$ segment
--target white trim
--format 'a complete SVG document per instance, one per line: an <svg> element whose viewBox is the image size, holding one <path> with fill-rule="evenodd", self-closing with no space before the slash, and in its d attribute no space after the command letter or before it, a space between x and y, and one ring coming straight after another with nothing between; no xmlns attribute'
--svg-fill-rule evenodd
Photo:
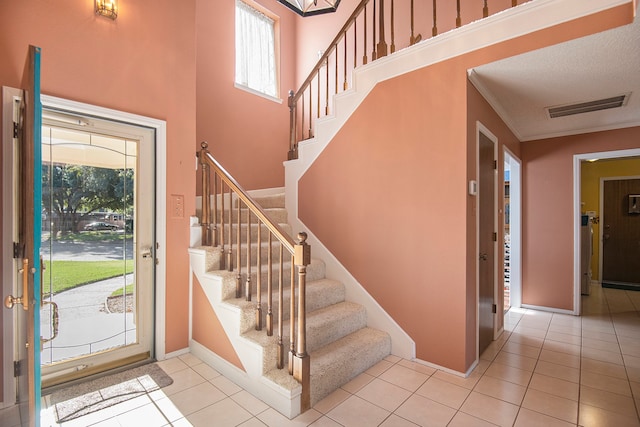
<svg viewBox="0 0 640 427"><path fill-rule="evenodd" d="M640 156L640 148L613 151L596 152L577 154L573 156L573 209L574 225L573 229L574 243L573 247L574 255L573 269L574 273L574 291L573 310L571 314L577 315L581 314L580 251L580 230L581 200L581 161L587 160L595 158L602 159L608 159Z"/></svg>
<svg viewBox="0 0 640 427"><path fill-rule="evenodd" d="M521 307L523 309L529 309L539 311L554 313L571 315L575 315L574 311L549 307L533 305L526 304L522 304Z"/></svg>
<svg viewBox="0 0 640 427"><path fill-rule="evenodd" d="M599 211L598 215L600 219L600 224L604 224L604 181L614 181L634 179L640 179L640 175L631 175L629 176L622 176L600 177L599 188ZM604 227L599 225L598 245L599 249L598 258L599 276L597 281L600 285L603 281L603 253Z"/></svg>
<svg viewBox="0 0 640 427"><path fill-rule="evenodd" d="M194 340L190 340L190 349L191 353L242 388L266 403L272 408L291 419L298 415L300 410L300 405L301 387L296 388L295 390L289 391L279 387L272 382L263 377L259 379L252 378L248 373L240 369L219 356L201 344Z"/></svg>
<svg viewBox="0 0 640 427"><path fill-rule="evenodd" d="M466 372L459 372L443 366L426 361L419 359L413 359L412 361L421 365L427 366L435 369L440 370L458 377L465 378L469 377L469 376L478 365L480 359L476 359L467 370Z"/></svg>
<svg viewBox="0 0 640 427"><path fill-rule="evenodd" d="M165 301L166 297L166 205L166 122L161 120L74 101L46 95L42 95L41 100L44 108L58 109L85 115L92 115L103 118L154 129L156 136L156 228L156 241L159 247L156 253L157 264L156 269L156 280L155 297L156 301L155 314L155 359L160 360L165 359L166 321Z"/></svg>
<svg viewBox="0 0 640 427"><path fill-rule="evenodd" d="M165 354L164 360L176 357L190 353L191 349L187 347Z"/></svg>
<svg viewBox="0 0 640 427"><path fill-rule="evenodd" d="M249 93L263 98L276 103L281 104L283 103L283 100L281 99L259 91L242 84L238 83L234 83L234 87Z"/></svg>
<svg viewBox="0 0 640 427"><path fill-rule="evenodd" d="M2 220L2 251L3 255L2 266L2 295L8 295L13 293L13 283L15 283L15 274L14 261L12 257L14 229L13 222L13 196L14 192L13 159L13 137L12 132L13 128L14 100L22 98L22 90L9 87L3 87L2 95L3 111L2 121L3 125L2 142L2 169L3 173L2 184L3 188L2 195L2 209L3 213ZM2 307L3 326L1 346L2 344L3 393L3 399L0 403L0 408L14 406L16 398L15 392L16 390L15 381L12 375L14 356L14 311Z"/></svg>

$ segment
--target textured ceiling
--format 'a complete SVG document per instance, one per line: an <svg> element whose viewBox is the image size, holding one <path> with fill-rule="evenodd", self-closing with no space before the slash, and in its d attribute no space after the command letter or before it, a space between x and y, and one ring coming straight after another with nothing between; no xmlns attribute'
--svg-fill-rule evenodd
<svg viewBox="0 0 640 427"><path fill-rule="evenodd" d="M640 126L640 20L637 16L633 24L502 60L470 70L469 78L519 139L523 141L627 127ZM545 108L601 99L631 93L626 105L618 108L552 119L548 115Z"/></svg>

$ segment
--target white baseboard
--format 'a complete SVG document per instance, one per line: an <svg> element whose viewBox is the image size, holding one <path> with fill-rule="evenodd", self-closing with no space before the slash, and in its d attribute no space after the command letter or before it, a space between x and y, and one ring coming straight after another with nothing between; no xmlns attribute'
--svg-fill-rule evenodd
<svg viewBox="0 0 640 427"><path fill-rule="evenodd" d="M245 372L222 358L195 340L191 340L190 345L191 353L210 366L219 372L234 383L282 414L290 419L294 418L300 414L300 399L301 389L294 390L287 396L284 394L289 393L282 389L278 390L274 384L267 381L258 381L250 376Z"/></svg>
<svg viewBox="0 0 640 427"><path fill-rule="evenodd" d="M574 311L570 310L554 308L550 307L540 306L525 304L521 304L521 308L547 312L562 314L573 315L577 315Z"/></svg>

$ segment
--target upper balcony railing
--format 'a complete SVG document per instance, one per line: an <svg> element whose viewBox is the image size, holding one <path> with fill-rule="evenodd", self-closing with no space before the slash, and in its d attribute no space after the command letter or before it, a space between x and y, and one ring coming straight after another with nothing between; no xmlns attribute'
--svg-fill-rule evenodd
<svg viewBox="0 0 640 427"><path fill-rule="evenodd" d="M508 0L501 0L502 6L489 12L488 0L422 0L415 2L410 0L362 0L358 5L321 56L298 90L289 92L288 104L290 109L290 143L288 159L298 158L298 142L314 137L314 126L316 119L329 115L331 102L334 95L347 90L352 84L352 73L355 68L391 54L400 49L413 45L424 39L423 34L438 35L439 31L449 30L509 8ZM531 0L511 0L511 8ZM396 38L396 34L402 34L401 38Z"/></svg>

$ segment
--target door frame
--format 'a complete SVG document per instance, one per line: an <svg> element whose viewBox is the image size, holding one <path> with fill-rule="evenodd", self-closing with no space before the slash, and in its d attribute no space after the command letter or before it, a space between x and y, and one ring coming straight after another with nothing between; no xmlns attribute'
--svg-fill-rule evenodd
<svg viewBox="0 0 640 427"><path fill-rule="evenodd" d="M153 346L156 360L165 359L166 308L166 231L166 121L93 105L42 94L41 101L43 108L59 110L82 115L87 115L109 120L122 122L153 129L155 133L156 150L155 155L155 187L156 207L155 211L156 231L156 259L155 314L154 325L155 329ZM4 373L13 371L13 322L10 310L3 310L3 369ZM6 108L10 100L21 97L23 91L3 86L3 131L2 140L3 148L12 138L12 108ZM12 406L15 401L15 387L11 378L4 378L2 406ZM6 234L7 226L11 227L12 218L3 216L3 254L12 253L10 234ZM12 171L11 160L3 156L3 190L13 185L12 178L7 179L7 173ZM3 267L3 283L7 283L8 272ZM8 196L11 192L3 191L3 198Z"/></svg>
<svg viewBox="0 0 640 427"><path fill-rule="evenodd" d="M581 301L580 247L581 205L581 162L596 158L599 159L610 159L630 157L640 157L640 148L636 149L627 149L623 150L575 154L573 157L573 212L574 219L573 226L574 245L573 246L574 258L573 267L574 291L573 310L568 313L575 315L581 315L582 310Z"/></svg>
<svg viewBox="0 0 640 427"><path fill-rule="evenodd" d="M166 121L116 110L50 96L41 95L43 108L63 110L67 112L98 117L104 119L118 121L154 129L156 134L156 160L155 164L156 182L156 255L157 262L156 271L155 306L155 336L154 351L156 359L161 360L165 357L166 281L166 226Z"/></svg>
<svg viewBox="0 0 640 427"><path fill-rule="evenodd" d="M494 158L497 162L498 166L495 171L493 188L494 194L494 230L498 231L498 172L500 163L498 160L498 138L484 125L480 121L476 121L475 143L476 159L476 179L475 184L470 184L470 193L472 185L476 187L476 192L479 187L480 167L479 155L480 133L493 142L494 148ZM473 195L476 197L476 207L475 211L476 223L476 234L475 238L476 242L475 254L476 266L476 361L480 358L479 349L479 324L480 312L479 308L480 288L480 263L478 262L480 251L480 221L479 208L480 196L477 192ZM498 297L498 281L497 277L498 271L497 241L494 241L493 273L493 300L495 305ZM493 340L497 339L501 332L498 328L499 324L498 319L498 314L503 312L503 310L497 310L493 317Z"/></svg>
<svg viewBox="0 0 640 427"><path fill-rule="evenodd" d="M21 89L3 86L2 96L3 110L2 159L3 206L9 204L14 205L12 200L14 180L13 171L14 167L13 144L14 102L22 98L23 93ZM3 376L3 397L0 408L16 405L16 384L15 377L6 377L12 373L15 353L14 315L12 310L5 309L3 305L2 310L3 327L2 350L3 358L2 362ZM14 260L7 257L13 250L13 239L14 233L13 214L2 215L2 252L3 256L2 265L2 291L4 296L13 293L12 288L16 275L13 265Z"/></svg>

